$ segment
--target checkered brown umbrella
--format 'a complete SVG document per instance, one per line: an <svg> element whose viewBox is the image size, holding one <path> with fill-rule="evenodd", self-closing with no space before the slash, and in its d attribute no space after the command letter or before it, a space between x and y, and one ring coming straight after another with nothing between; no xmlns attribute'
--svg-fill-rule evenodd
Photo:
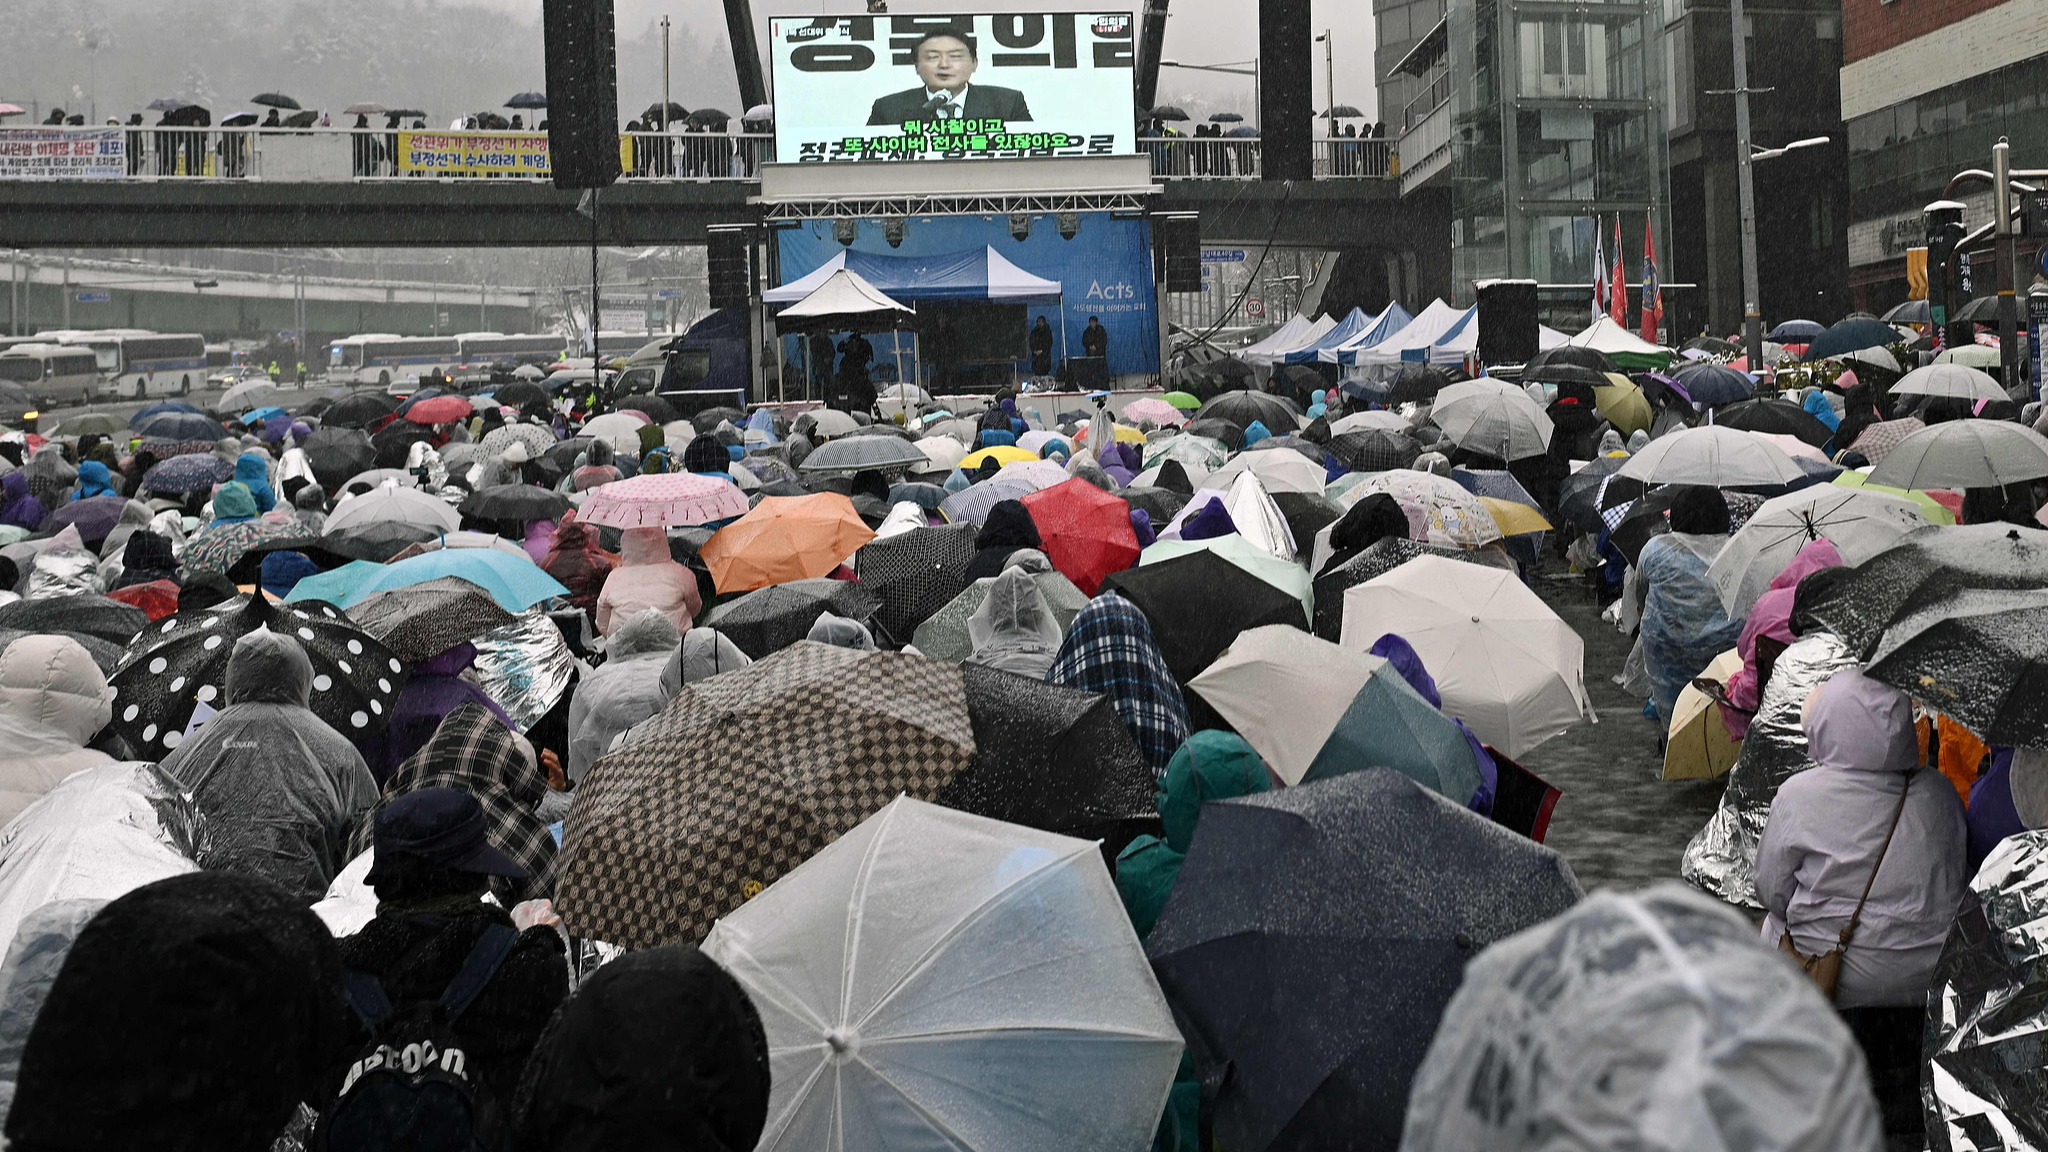
<svg viewBox="0 0 2048 1152"><path fill-rule="evenodd" d="M902 794L933 801L970 766L976 749L961 669L937 661L896 653L865 653L804 641L749 667L687 685L633 744L600 760L579 787L557 863L556 905L572 934L635 948L701 940L713 923Z"/></svg>
<svg viewBox="0 0 2048 1152"><path fill-rule="evenodd" d="M899 646L909 642L917 626L961 593L969 584L967 570L975 555L977 529L969 523L936 527L925 527L870 541L856 552L853 565L860 583L881 601L874 620L890 642Z"/></svg>

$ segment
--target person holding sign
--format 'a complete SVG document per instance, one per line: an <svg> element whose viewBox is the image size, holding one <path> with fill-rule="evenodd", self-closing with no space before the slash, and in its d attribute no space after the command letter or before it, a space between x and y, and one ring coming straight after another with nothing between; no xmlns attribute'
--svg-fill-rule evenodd
<svg viewBox="0 0 2048 1152"><path fill-rule="evenodd" d="M884 96L873 103L868 126L899 125L910 121L957 119L996 120L1009 123L1030 121L1032 117L1021 91L990 85L969 85L978 64L978 50L972 36L947 32L931 32L919 39L913 47L914 67L921 82L918 87Z"/></svg>

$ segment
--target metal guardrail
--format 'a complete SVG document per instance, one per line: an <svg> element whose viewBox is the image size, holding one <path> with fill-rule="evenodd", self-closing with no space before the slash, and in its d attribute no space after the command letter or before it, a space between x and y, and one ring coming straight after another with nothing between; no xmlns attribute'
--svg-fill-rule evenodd
<svg viewBox="0 0 2048 1152"><path fill-rule="evenodd" d="M170 180L331 182L430 179L546 179L548 175L545 133L412 129L115 126L70 128L0 126L0 179ZM621 165L626 181L754 181L775 156L773 134L655 133L621 133ZM1161 179L1257 179L1262 171L1259 139L1175 137L1140 137L1138 151L1150 157L1154 177ZM1319 179L1385 179L1397 172L1395 140L1376 137L1339 137L1314 140L1314 176Z"/></svg>

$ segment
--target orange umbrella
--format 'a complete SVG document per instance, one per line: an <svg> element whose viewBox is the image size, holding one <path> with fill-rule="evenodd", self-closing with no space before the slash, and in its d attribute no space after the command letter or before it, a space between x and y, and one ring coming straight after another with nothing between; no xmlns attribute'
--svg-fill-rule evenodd
<svg viewBox="0 0 2048 1152"><path fill-rule="evenodd" d="M716 532L699 551L720 593L745 591L796 580L826 576L876 534L862 521L847 495L830 492L800 497L764 497L756 507Z"/></svg>

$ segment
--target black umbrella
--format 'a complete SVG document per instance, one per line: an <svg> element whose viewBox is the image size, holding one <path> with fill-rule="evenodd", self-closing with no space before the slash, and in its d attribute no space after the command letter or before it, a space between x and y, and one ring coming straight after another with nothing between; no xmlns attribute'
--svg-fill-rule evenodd
<svg viewBox="0 0 2048 1152"><path fill-rule="evenodd" d="M617 402L620 410L638 410L656 424L666 424L682 418L671 402L657 394L647 393L623 397Z"/></svg>
<svg viewBox="0 0 2048 1152"><path fill-rule="evenodd" d="M1567 910L1581 897L1578 884L1559 855L1468 811L1389 768L1371 768L1330 779L1204 806L1185 864L1146 947L1211 1105L1217 1146L1235 1149L1394 1149L1399 1145L1410 1084L1469 959L1487 945Z"/></svg>
<svg viewBox="0 0 2048 1152"><path fill-rule="evenodd" d="M1441 556L1478 563L1466 550L1434 547L1404 538L1390 537L1377 541L1340 565L1327 569L1315 579L1313 587L1315 606L1314 632L1321 638L1335 642L1340 638L1344 613L1344 595L1347 590L1392 571L1418 556ZM1398 631L1398 623L1389 621L1387 631Z"/></svg>
<svg viewBox="0 0 2048 1152"><path fill-rule="evenodd" d="M217 420L202 414L176 411L166 411L155 415L135 426L136 434L143 437L172 441L216 441L226 434L223 425Z"/></svg>
<svg viewBox="0 0 2048 1152"><path fill-rule="evenodd" d="M221 127L250 127L258 124L259 119L254 112L241 112L224 117L220 122Z"/></svg>
<svg viewBox="0 0 2048 1152"><path fill-rule="evenodd" d="M1240 451L1244 445L1244 426L1222 418L1208 417L1190 421L1182 430L1188 434L1221 441L1230 452Z"/></svg>
<svg viewBox="0 0 2048 1152"><path fill-rule="evenodd" d="M409 108L403 108L399 109L391 109L388 114L403 117L424 117L426 114L425 110Z"/></svg>
<svg viewBox="0 0 2048 1152"><path fill-rule="evenodd" d="M396 401L380 393L370 392L359 392L341 398L328 407L322 418L323 428L339 427L364 428L395 412L398 406Z"/></svg>
<svg viewBox="0 0 2048 1152"><path fill-rule="evenodd" d="M271 602L260 592L235 598L209 609L182 612L151 624L130 645L120 668L108 680L115 694L110 730L125 738L140 755L157 756L178 744L198 702L222 708L227 665L236 639L259 628L294 637L305 649L314 669L310 707L319 718L351 740L375 732L388 722L391 704L405 679L401 663L383 646L333 608L319 604L310 609Z"/></svg>
<svg viewBox="0 0 2048 1152"><path fill-rule="evenodd" d="M1348 468L1355 471L1376 472L1411 467L1422 451L1421 443L1412 435L1388 429L1364 429L1335 435L1328 446L1328 452Z"/></svg>
<svg viewBox="0 0 2048 1152"><path fill-rule="evenodd" d="M503 106L508 108L519 109L544 109L548 107L548 101L545 94L537 92L520 92L507 100Z"/></svg>
<svg viewBox="0 0 2048 1152"><path fill-rule="evenodd" d="M318 110L304 110L293 114L281 120L281 126L289 128L308 128L313 126L319 115Z"/></svg>
<svg viewBox="0 0 2048 1152"><path fill-rule="evenodd" d="M377 459L377 452L368 433L358 428L338 426L323 426L312 433L303 446L308 464L323 485L336 485L375 466Z"/></svg>
<svg viewBox="0 0 2048 1152"><path fill-rule="evenodd" d="M1330 418L1327 412L1317 416L1302 428L1299 434L1301 438L1320 445L1327 445L1331 439L1330 426Z"/></svg>
<svg viewBox="0 0 2048 1152"><path fill-rule="evenodd" d="M883 636L896 645L908 644L918 625L965 590L970 581L967 571L976 553L976 525L963 523L936 527L921 527L864 544L854 555L853 567L859 582L880 601L873 618Z"/></svg>
<svg viewBox="0 0 2048 1152"><path fill-rule="evenodd" d="M1567 344L1539 352L1524 363L1523 378L1531 378L1531 372L1540 373L1555 365L1567 364L1601 373L1620 371L1614 361L1604 353L1592 348ZM1534 379L1544 379L1541 375Z"/></svg>
<svg viewBox="0 0 2048 1152"><path fill-rule="evenodd" d="M1695 407L1702 408L1737 402L1754 398L1756 385L1745 373L1725 365L1698 363L1678 367L1670 374L1686 391Z"/></svg>
<svg viewBox="0 0 2048 1152"><path fill-rule="evenodd" d="M1300 600L1210 551L1204 550L1112 574L1101 586L1127 597L1146 615L1167 665L1183 686L1205 668L1243 630L1271 624L1288 624L1305 629L1309 625Z"/></svg>
<svg viewBox="0 0 2048 1152"><path fill-rule="evenodd" d="M690 114L689 110L676 102L669 102L666 106L666 114L664 118L664 105L660 102L654 102L640 115L640 119L651 127L656 127L665 121L670 125L685 121Z"/></svg>
<svg viewBox="0 0 2048 1152"><path fill-rule="evenodd" d="M1557 362L1540 366L1533 370L1525 368L1521 378L1525 382L1536 383L1577 384L1592 387L1606 386L1612 382L1602 372L1576 364Z"/></svg>
<svg viewBox="0 0 2048 1152"><path fill-rule="evenodd" d="M1440 368L1423 365L1410 365L1402 368L1395 377L1387 391L1387 404L1432 403L1440 391L1452 382L1450 376Z"/></svg>
<svg viewBox="0 0 2048 1152"><path fill-rule="evenodd" d="M1212 123L1241 123L1246 118L1241 114L1229 111L1213 113L1209 118Z"/></svg>
<svg viewBox="0 0 2048 1152"><path fill-rule="evenodd" d="M405 662L419 662L505 625L515 623L518 618L498 604L491 594L472 582L456 577L444 577L403 588L373 593L347 610L350 618L389 647L394 655Z"/></svg>
<svg viewBox="0 0 2048 1152"><path fill-rule="evenodd" d="M144 106L146 111L169 112L192 106L190 102L177 98L157 98Z"/></svg>
<svg viewBox="0 0 2048 1152"><path fill-rule="evenodd" d="M1816 416L1794 402L1774 398L1764 399L1760 398L1731 404L1717 408L1710 419L1713 424L1741 430L1792 436L1816 448L1826 446L1834 432Z"/></svg>
<svg viewBox="0 0 2048 1152"><path fill-rule="evenodd" d="M1124 499L1133 509L1145 511L1154 529L1161 529L1173 519L1188 502L1189 494L1162 487L1135 485L1120 490L1117 494Z"/></svg>
<svg viewBox="0 0 2048 1152"><path fill-rule="evenodd" d="M302 106L296 99L280 93L271 92L260 94L251 98L249 102L261 106L265 106L294 111L300 110Z"/></svg>
<svg viewBox="0 0 2048 1152"><path fill-rule="evenodd" d="M1147 114L1149 118L1167 121L1187 121L1192 118L1183 110L1176 106L1162 105L1149 110Z"/></svg>
<svg viewBox="0 0 2048 1152"><path fill-rule="evenodd" d="M1708 336L1700 336L1687 341L1682 347L1683 350L1693 350L1700 351L1716 356L1733 356L1741 354L1742 350L1738 344L1720 338Z"/></svg>
<svg viewBox="0 0 2048 1152"><path fill-rule="evenodd" d="M430 443L436 438L433 429L404 420L398 420L373 434L372 442L376 455L375 463L380 467L401 468L405 466L412 445L418 443Z"/></svg>
<svg viewBox="0 0 2048 1152"><path fill-rule="evenodd" d="M820 578L786 582L753 591L716 606L699 623L722 633L751 658L759 660L805 638L823 611L869 624L880 604L874 594L856 582Z"/></svg>
<svg viewBox="0 0 2048 1152"><path fill-rule="evenodd" d="M1299 426L1299 413L1295 406L1283 398L1263 392L1240 390L1219 395L1205 402L1196 414L1196 419L1209 418L1226 420L1243 429L1255 421L1262 422L1271 433L1278 434L1296 431Z"/></svg>
<svg viewBox="0 0 2048 1152"><path fill-rule="evenodd" d="M1169 460L1159 466L1155 484L1159 489L1173 493L1181 497L1183 507L1194 491L1194 487L1184 465L1179 460ZM1234 426L1225 425L1233 430Z"/></svg>
<svg viewBox="0 0 2048 1152"><path fill-rule="evenodd" d="M1288 525L1299 552L1304 556L1309 556L1316 535L1342 516L1342 510L1326 497L1315 493L1277 492L1269 494Z"/></svg>
<svg viewBox="0 0 2048 1152"><path fill-rule="evenodd" d="M1339 104L1326 110L1317 118L1334 119L1340 118L1349 119L1357 119L1364 118L1365 114L1353 106L1346 104Z"/></svg>
<svg viewBox="0 0 2048 1152"><path fill-rule="evenodd" d="M970 767L947 786L936 802L961 811L1062 834L1104 840L1113 854L1140 830L1157 824L1153 773L1107 696L1060 686L971 663L963 667L966 701L977 747Z"/></svg>
<svg viewBox="0 0 2048 1152"><path fill-rule="evenodd" d="M79 595L19 601L0 607L0 628L30 633L57 632L88 635L124 647L149 624L147 614L140 608L99 595Z"/></svg>
<svg viewBox="0 0 2048 1152"><path fill-rule="evenodd" d="M572 506L566 495L533 485L516 483L490 486L475 491L466 496L457 509L463 516L483 520L516 521L523 524L535 520L556 520Z"/></svg>
<svg viewBox="0 0 2048 1152"><path fill-rule="evenodd" d="M707 107L696 110L690 113L686 120L686 124L691 127L722 127L734 119L732 115L722 110Z"/></svg>
<svg viewBox="0 0 2048 1152"><path fill-rule="evenodd" d="M1639 372L1630 377L1655 406L1681 411L1681 415L1691 415L1695 409L1688 392L1683 391L1685 386L1677 381L1676 377L1656 372Z"/></svg>
<svg viewBox="0 0 2048 1152"><path fill-rule="evenodd" d="M728 406L721 406L702 409L690 417L691 425L697 433L707 433L716 429L719 424L729 420L737 427L745 423L748 414L740 409Z"/></svg>
<svg viewBox="0 0 2048 1152"><path fill-rule="evenodd" d="M546 390L532 381L521 380L493 386L491 390L492 397L500 405L505 407L520 408L535 402L547 403L548 397Z"/></svg>
<svg viewBox="0 0 2048 1152"><path fill-rule="evenodd" d="M1597 533L1601 527L1599 497L1602 480L1616 472L1628 461L1626 457L1600 456L1564 478L1559 489L1559 513L1582 532Z"/></svg>
<svg viewBox="0 0 2048 1152"><path fill-rule="evenodd" d="M1672 485L1650 491L1635 499L1609 534L1609 539L1632 565L1639 563L1641 554L1650 539L1671 531L1667 514L1673 503L1686 486Z"/></svg>
<svg viewBox="0 0 2048 1152"><path fill-rule="evenodd" d="M1885 312L1881 318L1884 322L1896 324L1931 324L1931 311L1929 302L1923 299L1905 301Z"/></svg>
<svg viewBox="0 0 2048 1152"><path fill-rule="evenodd" d="M435 530L403 522L386 520L347 525L321 537L321 545L329 551L347 558L383 563L411 545L435 539L441 534Z"/></svg>
<svg viewBox="0 0 2048 1152"><path fill-rule="evenodd" d="M1804 361L1814 361L1842 355L1867 348L1903 342L1896 329L1874 318L1852 318L1844 319L1817 335L1808 343L1806 351L1800 358Z"/></svg>
<svg viewBox="0 0 2048 1152"><path fill-rule="evenodd" d="M1909 622L1922 609L1968 590L2016 592L2048 588L2048 531L1989 522L1981 525L1926 527L1900 538L1893 546L1851 569L1811 605L1810 613L1823 626L1843 640L1854 657L1867 660L1892 626Z"/></svg>

